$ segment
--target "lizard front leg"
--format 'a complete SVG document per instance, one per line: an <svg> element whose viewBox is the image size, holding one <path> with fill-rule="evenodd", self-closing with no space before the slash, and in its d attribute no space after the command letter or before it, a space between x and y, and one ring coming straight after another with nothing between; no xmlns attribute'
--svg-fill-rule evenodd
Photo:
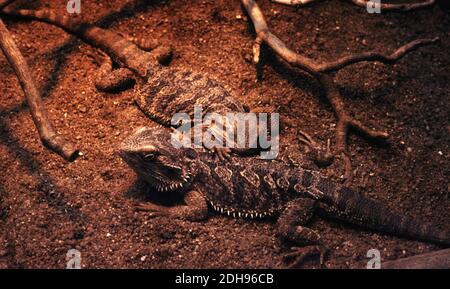
<svg viewBox="0 0 450 289"><path fill-rule="evenodd" d="M136 209L142 211L150 211L155 216L165 216L174 217L180 219L192 221L200 221L206 219L208 211L207 203L202 194L197 191L193 190L188 192L184 196L184 205L175 206L171 207L162 206L150 203L140 203L136 205Z"/></svg>
<svg viewBox="0 0 450 289"><path fill-rule="evenodd" d="M165 65L169 64L172 58L173 50L171 46L167 44L162 43L154 38L132 37L128 37L124 35L120 34L125 38L133 42L136 46L142 50L147 52L151 52L153 56L160 64Z"/></svg>
<svg viewBox="0 0 450 289"><path fill-rule="evenodd" d="M134 85L135 81L134 76L132 71L126 68L113 69L112 61L110 57L106 54L100 51L101 56L97 56L91 55L94 59L100 66L95 75L94 82L95 86L98 91L107 92L117 92L122 91Z"/></svg>
<svg viewBox="0 0 450 289"><path fill-rule="evenodd" d="M219 139L222 145L205 146L205 148L211 151L215 155L222 161L229 159L233 153L234 154L243 157L255 156L259 153L264 150L259 146L258 139L254 139L256 143L250 143L249 132L247 131L243 132L246 134L245 139L248 143L246 143L244 147L239 147L236 142L235 138L236 138L238 132L236 131L237 127L236 123L231 123L231 124L226 121L220 121L222 122L202 125L202 132L203 136L207 131L209 137L207 138ZM228 127L226 126L231 126L231 130L234 131L234 135L230 137L228 134ZM194 133L195 135L195 128Z"/></svg>
<svg viewBox="0 0 450 289"><path fill-rule="evenodd" d="M301 265L305 259L313 255L320 254L320 264L323 265L325 255L327 250L324 246L320 244L320 235L315 231L309 228L303 226L311 219L317 206L317 201L305 198L300 198L292 201L287 204L285 209L279 218L277 223L278 229L278 234L281 239L301 245L307 245L303 247L294 247L294 251L285 255L283 259L287 261L289 259L295 259L290 265L290 268Z"/></svg>

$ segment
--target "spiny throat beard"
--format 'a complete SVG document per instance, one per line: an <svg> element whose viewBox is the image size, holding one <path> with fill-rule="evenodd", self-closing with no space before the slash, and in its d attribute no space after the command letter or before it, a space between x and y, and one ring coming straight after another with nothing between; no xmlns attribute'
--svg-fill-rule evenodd
<svg viewBox="0 0 450 289"><path fill-rule="evenodd" d="M163 180L153 174L152 177L153 181L149 184L153 187L159 192L169 192L183 189L184 188L191 182L192 176L191 172L188 170L184 172L182 176L178 176L176 180Z"/></svg>

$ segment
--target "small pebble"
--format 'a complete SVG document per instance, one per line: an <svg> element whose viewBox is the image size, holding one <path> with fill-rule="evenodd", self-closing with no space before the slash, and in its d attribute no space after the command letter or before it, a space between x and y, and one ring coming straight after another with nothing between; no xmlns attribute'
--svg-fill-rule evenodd
<svg viewBox="0 0 450 289"><path fill-rule="evenodd" d="M83 113L86 113L87 111L87 107L83 105L79 105L78 108L79 111Z"/></svg>

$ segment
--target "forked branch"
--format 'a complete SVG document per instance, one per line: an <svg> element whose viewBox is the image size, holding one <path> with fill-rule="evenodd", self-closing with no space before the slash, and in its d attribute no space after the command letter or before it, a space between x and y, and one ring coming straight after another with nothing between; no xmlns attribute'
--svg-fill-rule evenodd
<svg viewBox="0 0 450 289"><path fill-rule="evenodd" d="M46 147L57 153L67 160L72 161L76 159L79 154L78 150L73 147L73 145L60 136L58 136L48 120L45 107L38 91L34 83L28 66L26 62L1 19L0 20L0 47L10 64L13 68L19 80L21 86L27 99L28 105L34 122L38 130L41 140Z"/></svg>
<svg viewBox="0 0 450 289"><path fill-rule="evenodd" d="M259 46L263 42L285 61L291 65L307 72L313 76L321 85L338 119L335 135L335 147L332 154L317 154L319 163L330 163L329 157L342 154L345 162L345 179L351 179L352 173L351 163L347 151L347 136L349 128L354 128L372 138L385 139L389 137L388 133L370 128L365 125L347 113L343 99L332 77L326 73L339 70L349 65L360 62L367 61L377 61L388 64L394 63L400 59L407 53L412 51L418 48L438 41L438 38L428 39L419 39L411 42L399 48L390 54L383 54L374 51L350 55L331 62L319 63L307 57L297 53L288 48L285 43L270 31L262 13L259 7L254 0L241 0L241 1L253 23L256 33L256 42L253 50L258 54L254 56L254 62L259 61ZM319 148L314 142L303 141L319 152L324 150Z"/></svg>

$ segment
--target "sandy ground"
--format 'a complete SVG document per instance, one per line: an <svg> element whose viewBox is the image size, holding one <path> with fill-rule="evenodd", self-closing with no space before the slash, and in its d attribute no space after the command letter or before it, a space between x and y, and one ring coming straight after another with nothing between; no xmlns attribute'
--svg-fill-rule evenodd
<svg viewBox="0 0 450 289"><path fill-rule="evenodd" d="M144 185L115 153L115 148L134 128L152 123L133 105L133 89L117 94L98 93L91 82L97 65L86 54L96 50L49 24L6 18L6 23L28 61L46 104L52 122L58 131L76 144L84 155L74 162L69 164L41 146L16 76L0 54L0 268L65 268L67 251L74 247L82 253L82 266L89 268L262 268L283 267L282 257L290 248L276 238L274 224L270 222L251 222L212 215L207 221L194 223L164 218L150 218L147 214L133 211L134 200L145 197ZM438 7L406 14L386 13L371 15L362 9L340 1L326 1L301 9L258 0L273 31L293 49L315 59L328 61L350 53L374 49L387 52L416 38L440 36L442 42L412 53L391 67L377 63L363 63L351 66L337 73L335 77L345 98L348 110L359 119L374 127L387 129L392 136L387 143L376 143L352 134L349 140L355 172L353 187L384 203L394 211L428 221L448 230L450 226L449 171L450 14ZM306 74L288 68L269 51L265 53L264 79L255 83L255 69L249 61L254 34L238 1L101 1L82 1L82 18L115 31L137 36L161 38L171 42L177 52L170 66L191 68L227 83L243 103L252 108L273 108L282 114L282 142L297 143L298 130L302 129L323 143L334 135L336 118L318 86ZM331 252L326 263L327 268L363 268L367 262L366 251L372 248L380 249L383 261L436 250L439 246L383 235L334 221L315 219L311 227L319 231ZM35 1L26 8L50 7L64 13L64 6L58 1ZM341 163L337 162L322 173L338 178L342 173ZM317 260L311 260L304 267L318 267Z"/></svg>

